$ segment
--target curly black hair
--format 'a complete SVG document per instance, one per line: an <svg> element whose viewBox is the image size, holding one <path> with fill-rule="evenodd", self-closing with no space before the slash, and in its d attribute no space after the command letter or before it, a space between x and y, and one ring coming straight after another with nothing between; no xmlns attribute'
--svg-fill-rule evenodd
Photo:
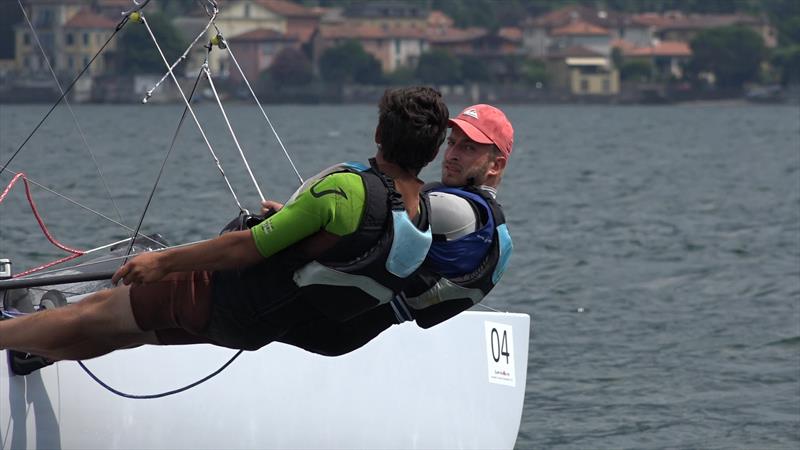
<svg viewBox="0 0 800 450"><path fill-rule="evenodd" d="M378 135L383 156L385 160L416 173L435 158L439 148L444 141L448 125L449 111L439 92L433 88L421 86L385 90L379 104L379 112Z"/></svg>

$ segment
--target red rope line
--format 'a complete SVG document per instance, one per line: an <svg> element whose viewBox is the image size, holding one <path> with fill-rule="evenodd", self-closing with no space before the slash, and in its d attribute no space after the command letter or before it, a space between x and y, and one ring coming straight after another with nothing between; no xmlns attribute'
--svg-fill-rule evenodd
<svg viewBox="0 0 800 450"><path fill-rule="evenodd" d="M15 176L0 195L0 202L1 204L12 188L19 179L23 180L26 195L30 207L38 223L40 228L47 239L55 246L64 251L71 253L71 255L27 270L13 276L14 278L26 275L76 258L85 254L85 252L80 250L74 249L62 244L51 235L39 213L30 191L29 183L24 173L20 172Z"/></svg>

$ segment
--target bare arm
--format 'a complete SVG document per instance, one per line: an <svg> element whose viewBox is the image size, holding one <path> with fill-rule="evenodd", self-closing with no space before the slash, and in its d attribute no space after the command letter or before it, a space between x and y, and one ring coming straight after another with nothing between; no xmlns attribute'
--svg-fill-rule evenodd
<svg viewBox="0 0 800 450"><path fill-rule="evenodd" d="M157 281L172 272L196 270L224 270L241 268L257 263L263 259L256 247L250 231L244 230L225 234L213 239L186 247L172 249L161 252L152 252L139 255L117 270L112 279L113 284L121 280L125 284L138 284Z"/></svg>

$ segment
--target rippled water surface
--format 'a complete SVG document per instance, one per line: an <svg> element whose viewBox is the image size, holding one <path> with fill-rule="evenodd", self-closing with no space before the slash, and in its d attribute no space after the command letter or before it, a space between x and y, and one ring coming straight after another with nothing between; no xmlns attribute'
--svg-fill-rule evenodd
<svg viewBox="0 0 800 450"><path fill-rule="evenodd" d="M493 307L531 314L533 324L525 406L517 446L521 448L798 448L800 441L800 109L796 106L697 105L660 107L513 106L506 109L516 128L515 150L500 191L515 244L515 254L503 280L486 302ZM179 120L180 106L125 106L78 106L74 110L106 181L102 181L68 110L60 106L9 167L119 222L137 223ZM238 210L193 122L186 122L144 220L144 231L161 233L174 243L212 236ZM336 162L371 155L376 109L369 106L270 106L266 110L304 177ZM261 187L268 197L286 199L299 182L255 107L231 105L229 113ZM88 248L125 237L125 230L35 186L33 195L52 234L69 246ZM14 259L17 269L63 256L43 238L18 186L0 206L0 255ZM221 121L211 105L202 105L198 114L243 206L256 209L258 198ZM5 163L50 105L12 106L0 106L0 164ZM437 170L425 170L426 179L438 178ZM12 177L0 173L0 188Z"/></svg>

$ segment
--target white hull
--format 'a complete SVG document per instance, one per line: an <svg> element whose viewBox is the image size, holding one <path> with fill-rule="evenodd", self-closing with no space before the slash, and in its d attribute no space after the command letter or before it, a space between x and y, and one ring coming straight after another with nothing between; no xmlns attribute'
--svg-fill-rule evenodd
<svg viewBox="0 0 800 450"><path fill-rule="evenodd" d="M24 377L10 375L3 351L0 366L0 449L32 448L96 449L345 448L395 449L402 448L513 448L518 433L525 391L530 317L524 314L467 312L427 331L411 323L392 327L365 347L342 357L323 357L281 344L271 344L256 352L246 352L221 374L186 392L155 400L131 400L114 395L95 383L75 362L61 362ZM101 380L122 391L135 394L157 393L184 386L216 370L235 353L231 350L202 345L178 347L146 347L118 352L85 363ZM503 331L507 331L507 344L501 342Z"/></svg>

